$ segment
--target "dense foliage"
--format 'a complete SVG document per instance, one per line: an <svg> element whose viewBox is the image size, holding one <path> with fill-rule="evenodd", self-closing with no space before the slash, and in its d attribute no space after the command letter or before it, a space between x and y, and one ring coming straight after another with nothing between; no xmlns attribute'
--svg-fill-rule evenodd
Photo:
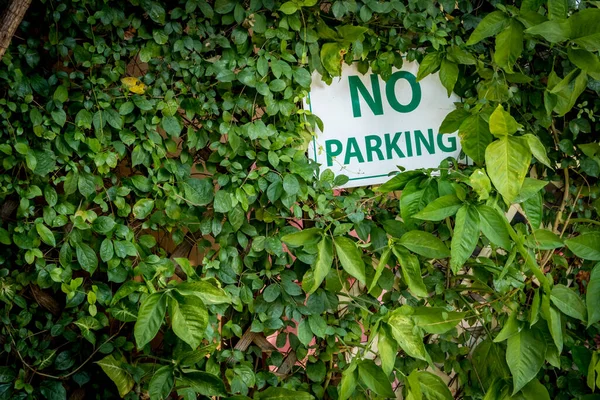
<svg viewBox="0 0 600 400"><path fill-rule="evenodd" d="M34 3L0 65L1 226L0 231L0 399L162 398L235 397L312 399L390 398L402 393L408 399L595 399L600 382L600 266L599 193L600 4L596 1L550 0L408 0L176 1L40 0ZM385 79L405 60L420 62L419 79L436 72L445 87L463 99L440 127L440 134L459 131L464 152L475 162L467 167L448 159L436 170L401 172L380 188L335 189L347 181L310 161L304 153L320 120L300 106L310 90L311 74L317 70L327 82L340 73L341 64L358 60L361 71L370 68ZM273 345L264 339L278 333Z"/></svg>

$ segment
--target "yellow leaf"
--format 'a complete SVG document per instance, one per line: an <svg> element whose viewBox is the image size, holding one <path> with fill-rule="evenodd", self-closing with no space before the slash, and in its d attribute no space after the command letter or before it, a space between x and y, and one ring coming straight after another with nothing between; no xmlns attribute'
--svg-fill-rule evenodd
<svg viewBox="0 0 600 400"><path fill-rule="evenodd" d="M121 81L128 89L130 91L137 94L143 94L145 90L145 84L139 81L139 79L135 77L126 77L121 79Z"/></svg>

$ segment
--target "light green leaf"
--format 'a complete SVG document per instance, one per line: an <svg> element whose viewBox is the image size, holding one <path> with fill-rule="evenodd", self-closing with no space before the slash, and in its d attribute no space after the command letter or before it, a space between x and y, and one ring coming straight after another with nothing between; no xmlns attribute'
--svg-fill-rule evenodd
<svg viewBox="0 0 600 400"><path fill-rule="evenodd" d="M587 287L586 296L586 304L588 312L588 327L597 322L600 321L600 264L596 264L592 270L590 276L589 282Z"/></svg>
<svg viewBox="0 0 600 400"><path fill-rule="evenodd" d="M411 373L412 379L409 379L411 392L415 389L413 382L418 383L420 392L424 399L431 400L452 400L454 399L447 385L439 376L427 371L418 371L416 370Z"/></svg>
<svg viewBox="0 0 600 400"><path fill-rule="evenodd" d="M491 191L491 182L484 169L482 168L478 168L470 175L468 183L479 196L478 200L480 201L487 200Z"/></svg>
<svg viewBox="0 0 600 400"><path fill-rule="evenodd" d="M175 288L181 295L186 296L194 295L201 299L203 303L207 305L222 304L231 304L231 297L222 289L211 283L207 280L193 281L188 280L177 285Z"/></svg>
<svg viewBox="0 0 600 400"><path fill-rule="evenodd" d="M550 20L561 19L566 19L569 7L568 6L568 0L548 0L548 15Z"/></svg>
<svg viewBox="0 0 600 400"><path fill-rule="evenodd" d="M600 81L600 60L598 56L586 50L569 47L568 50L568 58L573 64L587 73L595 79Z"/></svg>
<svg viewBox="0 0 600 400"><path fill-rule="evenodd" d="M533 26L525 30L525 33L533 35L537 35L541 37L551 43L557 43L562 42L568 40L571 34L571 29L569 21L554 20L550 20Z"/></svg>
<svg viewBox="0 0 600 400"><path fill-rule="evenodd" d="M338 43L324 43L321 48L321 60L326 71L330 73L333 76L337 76L341 75L341 70L343 59L342 54L348 50Z"/></svg>
<svg viewBox="0 0 600 400"><path fill-rule="evenodd" d="M450 264L453 272L456 274L470 257L475 249L480 235L480 226L479 215L476 208L469 205L465 205L456 213L455 225L451 243L451 260Z"/></svg>
<svg viewBox="0 0 600 400"><path fill-rule="evenodd" d="M205 305L199 297L191 295L175 299L171 298L169 303L172 329L177 336L189 345L192 349L196 349L202 341L208 322L208 312Z"/></svg>
<svg viewBox="0 0 600 400"><path fill-rule="evenodd" d="M171 392L174 385L174 369L171 365L166 365L156 370L149 383L148 388L148 393L150 396L150 400L163 400L168 398Z"/></svg>
<svg viewBox="0 0 600 400"><path fill-rule="evenodd" d="M185 199L193 206L203 206L208 204L212 202L213 198L214 190L213 185L211 180L207 178L204 179L190 178L183 183L183 187L185 195Z"/></svg>
<svg viewBox="0 0 600 400"><path fill-rule="evenodd" d="M598 8L589 7L573 14L568 20L570 28L570 38L575 40L572 41L583 49L593 52L600 51L600 27L597 22L600 20L600 9Z"/></svg>
<svg viewBox="0 0 600 400"><path fill-rule="evenodd" d="M255 395L255 400L278 400L276 399L285 400L312 400L315 398L307 392L300 391L296 391L279 387L269 387L269 388Z"/></svg>
<svg viewBox="0 0 600 400"><path fill-rule="evenodd" d="M544 145L543 145L538 137L532 134L527 134L523 136L526 140L530 150L534 157L540 162L553 170L552 164L547 155L546 149Z"/></svg>
<svg viewBox="0 0 600 400"><path fill-rule="evenodd" d="M506 360L513 377L513 395L519 391L533 379L534 379L544 362L546 349L546 343L543 336L538 330L526 328L516 335L509 338L507 347Z"/></svg>
<svg viewBox="0 0 600 400"><path fill-rule="evenodd" d="M466 44L469 45L473 45L486 38L494 36L503 30L509 22L509 17L501 11L493 11L485 16L479 23L469 38Z"/></svg>
<svg viewBox="0 0 600 400"><path fill-rule="evenodd" d="M151 294L144 300L139 309L137 321L134 328L134 334L138 348L141 349L147 345L157 334L165 318L167 301L167 295L163 292L157 292L152 294Z"/></svg>
<svg viewBox="0 0 600 400"><path fill-rule="evenodd" d="M440 221L455 214L462 205L463 203L455 194L451 194L440 197L427 205L425 208L413 216L415 218L430 221Z"/></svg>
<svg viewBox="0 0 600 400"><path fill-rule="evenodd" d="M388 378L381 368L372 361L370 360L363 360L358 365L358 374L360 378L369 389L380 396L388 398L395 397L395 394L390 383Z"/></svg>
<svg viewBox="0 0 600 400"><path fill-rule="evenodd" d="M53 95L53 99L61 103L63 103L67 101L68 97L68 91L66 87L61 85L57 87Z"/></svg>
<svg viewBox="0 0 600 400"><path fill-rule="evenodd" d="M417 75L417 82L423 79L427 76L433 73L440 67L442 60L440 53L433 52L425 55L425 56L419 65L419 69Z"/></svg>
<svg viewBox="0 0 600 400"><path fill-rule="evenodd" d="M430 358L425 348L422 335L418 329L415 329L416 325L412 317L405 314L405 311L402 307L391 312L388 321L393 336L400 346L408 356L429 362Z"/></svg>
<svg viewBox="0 0 600 400"><path fill-rule="evenodd" d="M586 232L576 237L565 240L565 243L569 249L577 256L586 260L600 261L600 232L596 231L592 232Z"/></svg>
<svg viewBox="0 0 600 400"><path fill-rule="evenodd" d="M516 203L522 203L536 196L542 189L548 185L548 181L539 180L527 177L526 177L523 182L521 189L514 201Z"/></svg>
<svg viewBox="0 0 600 400"><path fill-rule="evenodd" d="M399 242L401 245L407 248L411 251L425 257L435 259L445 258L450 256L450 252L444 243L437 237L430 233L425 231L414 230L406 233L402 236Z"/></svg>
<svg viewBox="0 0 600 400"><path fill-rule="evenodd" d="M550 396L546 387L542 384L536 379L534 379L521 390L521 394L524 400L550 400Z"/></svg>
<svg viewBox="0 0 600 400"><path fill-rule="evenodd" d="M517 318L519 314L516 312L514 310L505 322L504 325L498 334L494 339L494 343L500 343L519 333L520 329L519 323Z"/></svg>
<svg viewBox="0 0 600 400"><path fill-rule="evenodd" d="M331 269L333 261L333 244L331 238L326 236L321 240L317 246L317 256L314 264L312 268L314 276L314 283L307 293L313 293L321 284Z"/></svg>
<svg viewBox="0 0 600 400"><path fill-rule="evenodd" d="M497 106L497 107L491 115L489 121L489 125L490 131L494 136L499 137L507 136L513 134L523 126L518 124L514 118L509 113L505 111L501 104Z"/></svg>
<svg viewBox="0 0 600 400"><path fill-rule="evenodd" d="M133 209L133 214L136 219L145 219L152 211L154 207L154 200L150 199L140 199L134 204Z"/></svg>
<svg viewBox="0 0 600 400"><path fill-rule="evenodd" d="M482 164L484 161L486 148L493 141L493 137L490 132L488 122L485 121L481 115L471 115L464 120L460 126L458 134L461 140L462 148L466 155L470 157L477 164Z"/></svg>
<svg viewBox="0 0 600 400"><path fill-rule="evenodd" d="M494 244L507 250L510 250L511 246L511 242L508 230L506 224L507 223L506 218L490 206L484 205L478 205L477 209L480 219L480 228L484 235Z"/></svg>
<svg viewBox="0 0 600 400"><path fill-rule="evenodd" d="M459 69L457 64L447 59L443 59L441 63L440 72L439 76L440 80L447 91L449 98L454 89L454 87L458 79Z"/></svg>
<svg viewBox="0 0 600 400"><path fill-rule="evenodd" d="M486 169L489 177L497 190L504 198L507 204L512 203L518 195L530 165L531 153L523 138L509 136L495 141L488 146L485 153Z"/></svg>
<svg viewBox="0 0 600 400"><path fill-rule="evenodd" d="M574 291L563 285L557 284L552 289L550 297L553 304L562 312L570 317L578 319L582 321L586 321L587 315L585 304L581 299Z"/></svg>
<svg viewBox="0 0 600 400"><path fill-rule="evenodd" d="M526 242L530 248L538 250L553 250L564 246L564 242L559 236L552 232L548 230L544 229L537 229L530 235L528 237Z"/></svg>
<svg viewBox="0 0 600 400"><path fill-rule="evenodd" d="M319 228L307 228L290 234L284 235L280 240L289 246L296 247L313 244L316 243L323 233L323 230Z"/></svg>
<svg viewBox="0 0 600 400"><path fill-rule="evenodd" d="M415 307L412 316L417 326L425 331L425 332L435 334L442 334L447 332L454 328L457 324L463 320L466 315L466 312L461 312L449 311L440 307Z"/></svg>
<svg viewBox="0 0 600 400"><path fill-rule="evenodd" d="M396 244L392 249L393 252L400 264L403 277L410 291L417 297L427 297L429 293L423 281L419 261L417 257L410 253L404 248Z"/></svg>
<svg viewBox="0 0 600 400"><path fill-rule="evenodd" d="M123 362L116 360L113 355L109 355L97 362L97 363L111 380L115 383L122 399L124 397L133 389L135 383L133 378L130 374L123 366Z"/></svg>
<svg viewBox="0 0 600 400"><path fill-rule="evenodd" d="M391 255L392 251L391 247L387 247L383 252L376 269L375 274L369 288L368 292L370 293L375 287L384 270L387 265Z"/></svg>
<svg viewBox="0 0 600 400"><path fill-rule="evenodd" d="M389 376L392 372L395 364L398 347L397 341L393 338L390 327L386 324L381 324L378 333L378 343L377 345L379 357L381 361L381 367L386 376Z"/></svg>
<svg viewBox="0 0 600 400"><path fill-rule="evenodd" d="M508 73L513 73L513 66L523 51L523 25L515 19L511 19L507 27L496 36L496 44L494 56L494 61Z"/></svg>
<svg viewBox="0 0 600 400"><path fill-rule="evenodd" d="M354 393L358 379L358 376L356 368L356 364L351 363L347 369L342 372L342 376L340 384L338 387L338 391L339 395L338 400L346 400L350 398Z"/></svg>
<svg viewBox="0 0 600 400"><path fill-rule="evenodd" d="M286 1L288 2L283 3L279 9L279 10L285 14L290 15L295 13L298 9L298 7L295 2L291 1Z"/></svg>
<svg viewBox="0 0 600 400"><path fill-rule="evenodd" d="M51 230L42 223L36 223L36 230L42 241L48 245L54 247L56 246L56 240Z"/></svg>
<svg viewBox="0 0 600 400"><path fill-rule="evenodd" d="M541 311L542 317L546 320L549 331L555 345L558 350L558 353L562 352L563 346L563 326L562 315L556 308L551 305L550 295L546 293L542 295L541 304Z"/></svg>
<svg viewBox="0 0 600 400"><path fill-rule="evenodd" d="M355 242L345 237L338 237L334 237L334 244L338 258L344 270L349 274L360 281L361 283L366 284L365 267L362 257L362 253L358 248Z"/></svg>

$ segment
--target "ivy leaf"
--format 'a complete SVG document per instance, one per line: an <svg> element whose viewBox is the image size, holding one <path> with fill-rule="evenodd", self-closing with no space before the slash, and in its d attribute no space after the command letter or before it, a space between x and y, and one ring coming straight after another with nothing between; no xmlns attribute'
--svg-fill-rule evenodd
<svg viewBox="0 0 600 400"><path fill-rule="evenodd" d="M411 251L425 257L435 259L442 259L450 256L450 252L444 243L439 238L428 232L415 230L405 233L400 239L399 243Z"/></svg>
<svg viewBox="0 0 600 400"><path fill-rule="evenodd" d="M172 329L177 336L189 345L192 349L196 349L202 341L208 322L208 312L205 305L199 297L195 296L183 296L176 299L170 298L170 310Z"/></svg>
<svg viewBox="0 0 600 400"><path fill-rule="evenodd" d="M183 184L185 199L193 205L196 206L203 206L208 204L212 202L214 194L214 190L213 185L211 180L207 178L203 179L191 178L186 180Z"/></svg>
<svg viewBox="0 0 600 400"><path fill-rule="evenodd" d="M447 92L449 98L454 90L454 87L458 79L459 69L457 64L445 58L441 63L440 72L439 76L441 81Z"/></svg>
<svg viewBox="0 0 600 400"><path fill-rule="evenodd" d="M56 241L54 235L51 230L42 223L37 223L36 226L36 230L42 241L48 245L54 247L56 246Z"/></svg>
<svg viewBox="0 0 600 400"><path fill-rule="evenodd" d="M569 249L577 256L585 260L600 261L600 232L586 232L576 237L565 240L565 243Z"/></svg>
<svg viewBox="0 0 600 400"><path fill-rule="evenodd" d="M156 370L149 383L148 389L148 393L150 396L150 400L160 400L167 399L171 392L174 385L174 369L171 365L166 365Z"/></svg>
<svg viewBox="0 0 600 400"><path fill-rule="evenodd" d="M482 164L484 160L486 148L493 141L493 137L490 132L488 122L485 121L481 115L471 115L465 119L460 126L458 133L461 139L462 148L466 155L470 157L476 164Z"/></svg>
<svg viewBox="0 0 600 400"><path fill-rule="evenodd" d="M113 355L109 355L97 362L97 363L111 380L115 383L119 392L119 395L123 398L134 388L135 382L133 378L130 374L124 367L124 363L115 359Z"/></svg>
<svg viewBox="0 0 600 400"><path fill-rule="evenodd" d="M383 397L390 398L395 397L395 394L390 383L388 378L381 368L372 361L370 360L363 360L358 365L358 375L367 387L375 393Z"/></svg>
<svg viewBox="0 0 600 400"><path fill-rule="evenodd" d="M218 190L215 195L213 205L215 212L223 213L227 213L232 210L233 206L231 195L227 192L223 190Z"/></svg>
<svg viewBox="0 0 600 400"><path fill-rule="evenodd" d="M507 27L496 36L496 44L494 56L494 61L508 73L513 73L513 66L523 51L523 27L521 23L516 20L511 19Z"/></svg>
<svg viewBox="0 0 600 400"><path fill-rule="evenodd" d="M285 235L281 237L281 241L287 244L288 246L297 247L305 245L316 244L317 240L322 236L323 230L319 228L308 228L300 231Z"/></svg>
<svg viewBox="0 0 600 400"><path fill-rule="evenodd" d="M509 338L507 347L506 360L513 377L513 384L514 386L513 395L520 390L535 377L542 366L544 362L546 350L546 342L543 336L538 330L526 328L517 334Z"/></svg>
<svg viewBox="0 0 600 400"><path fill-rule="evenodd" d="M161 125L164 130L169 136L178 138L181 133L182 127L178 119L174 116L164 116L161 122Z"/></svg>
<svg viewBox="0 0 600 400"><path fill-rule="evenodd" d="M349 274L360 281L362 284L366 284L365 267L362 257L362 253L358 248L355 242L345 237L335 237L334 242L336 250L336 253L344 270Z"/></svg>
<svg viewBox="0 0 600 400"><path fill-rule="evenodd" d="M474 207L470 205L465 205L458 210L456 216L455 225L451 243L451 259L450 264L453 272L457 274L464 264L470 257L475 249L480 235L480 227L479 215Z"/></svg>
<svg viewBox="0 0 600 400"><path fill-rule="evenodd" d="M507 136L495 141L488 146L485 153L486 168L488 175L495 187L505 200L507 204L512 203L518 195L528 170L531 158L531 153L524 139L517 137Z"/></svg>
<svg viewBox="0 0 600 400"><path fill-rule="evenodd" d="M154 200L150 199L140 199L134 204L133 209L133 214L135 218L141 220L146 218L152 211L154 207Z"/></svg>
<svg viewBox="0 0 600 400"><path fill-rule="evenodd" d="M139 309L138 316L134 329L134 334L138 348L141 349L147 345L157 334L165 318L167 302L167 297L165 292L157 292L152 294L151 294L144 300Z"/></svg>
<svg viewBox="0 0 600 400"><path fill-rule="evenodd" d="M98 265L98 260L95 252L91 247L84 243L80 243L76 245L76 254L77 260L81 267L92 276Z"/></svg>
<svg viewBox="0 0 600 400"><path fill-rule="evenodd" d="M475 44L488 37L494 36L502 31L508 23L509 19L502 11L493 11L485 16L479 23L469 38L466 44L470 46Z"/></svg>

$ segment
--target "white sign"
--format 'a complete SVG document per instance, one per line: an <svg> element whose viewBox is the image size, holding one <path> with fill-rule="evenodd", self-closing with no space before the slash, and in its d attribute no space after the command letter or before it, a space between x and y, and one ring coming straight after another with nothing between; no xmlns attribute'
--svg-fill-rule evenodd
<svg viewBox="0 0 600 400"><path fill-rule="evenodd" d="M449 98L437 74L430 75L417 83L416 78L419 64L405 62L401 70L395 70L387 82L369 71L365 76L359 73L355 64L349 66L344 64L341 77L336 77L330 86L324 83L318 73L313 76L311 90L307 103L308 109L323 120L324 132L318 132L308 150L309 157L321 164L321 171L331 169L334 173L347 175L351 180L343 187L354 187L381 184L390 179L389 173L395 171L401 166L408 170L438 167L441 161L448 157L458 158L460 151L460 142L456 134L438 135L439 126L447 114L456 108L453 103L460 99L454 94Z"/></svg>

